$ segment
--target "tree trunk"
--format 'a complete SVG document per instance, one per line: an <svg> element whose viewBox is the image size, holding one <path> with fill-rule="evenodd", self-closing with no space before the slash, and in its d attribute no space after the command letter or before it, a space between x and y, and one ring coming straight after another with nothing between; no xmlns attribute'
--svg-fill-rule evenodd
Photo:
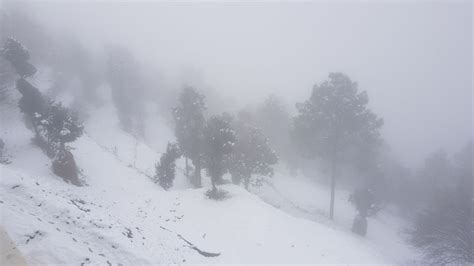
<svg viewBox="0 0 474 266"><path fill-rule="evenodd" d="M212 188L212 192L215 193L217 192L217 189L215 179L214 177L211 177Z"/></svg>
<svg viewBox="0 0 474 266"><path fill-rule="evenodd" d="M200 188L202 187L201 178L201 164L200 162L196 162L194 174L194 184L196 188Z"/></svg>
<svg viewBox="0 0 474 266"><path fill-rule="evenodd" d="M190 178L189 173L189 169L188 158L189 157L185 156L185 174L188 179Z"/></svg>
<svg viewBox="0 0 474 266"><path fill-rule="evenodd" d="M330 219L333 220L334 214L335 193L336 181L336 167L337 167L335 158L332 161L331 180L331 186L330 211Z"/></svg>

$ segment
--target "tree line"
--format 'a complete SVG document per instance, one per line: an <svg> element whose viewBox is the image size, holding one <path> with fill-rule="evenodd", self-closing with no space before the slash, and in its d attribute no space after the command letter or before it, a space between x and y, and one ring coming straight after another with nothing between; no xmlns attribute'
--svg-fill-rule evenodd
<svg viewBox="0 0 474 266"><path fill-rule="evenodd" d="M52 168L54 173L61 177L66 181L78 186L83 185L78 176L78 170L73 155L67 148L66 143L72 142L82 135L83 131L83 127L75 113L45 96L35 87L28 82L27 78L33 76L37 71L35 67L28 61L30 57L29 52L22 44L13 38L9 38L0 52L3 57L9 62L19 77L16 82L16 88L20 92L21 96L18 103L19 108L24 115L24 119L26 126L35 132L34 143L41 148L52 161Z"/></svg>
<svg viewBox="0 0 474 266"><path fill-rule="evenodd" d="M384 121L368 108L369 98L366 92L359 89L358 84L342 73L330 73L327 80L313 86L309 99L296 105L297 112L293 116L288 113L277 97L271 96L255 111L242 110L236 114L225 113L207 116L206 97L194 87L186 87L180 93L177 102L170 112L174 122L175 143L169 143L156 166L156 173L154 180L167 190L172 187L175 176L177 158L185 157L185 173L194 187L202 187L202 171L210 178L211 188L207 195L218 200L226 196L217 186L227 182L222 175L229 173L234 184L243 184L246 189L259 185L264 177L272 177L276 164L285 163L292 170L298 169L303 159L313 162L318 161L328 170L330 189L329 217L333 219L336 209L334 200L337 186L341 184L342 173L345 167L350 167L364 177L355 188L350 198L358 212L353 224L353 231L364 236L367 232L367 218L374 214L386 203L394 203L413 217L414 227L411 233L411 242L424 251L427 259L436 263L452 263L473 262L472 250L474 237L472 213L473 207L472 184L472 143L451 159L443 152L437 152L427 159L425 165L415 174L393 160L385 158L387 150L380 132ZM36 74L36 69L30 61L30 53L21 43L8 37L1 51L2 58L9 63L14 72L15 86L21 96L18 105L25 118L25 125L35 133L34 143L40 147L52 161L53 172L72 184L82 185L74 158L67 145L82 135L83 127L77 113L59 103L53 102L51 95L45 95L27 80ZM126 49L110 49L104 77L111 85L113 101L117 108L120 123L123 129L136 137L143 135L143 89L145 81L140 74L139 65ZM95 91L100 81L97 72L71 67L69 77L77 70L86 88ZM4 144L0 139L0 158L2 162L7 161L2 157ZM55 85L59 90L67 79L59 79ZM2 81L2 95L6 86Z"/></svg>

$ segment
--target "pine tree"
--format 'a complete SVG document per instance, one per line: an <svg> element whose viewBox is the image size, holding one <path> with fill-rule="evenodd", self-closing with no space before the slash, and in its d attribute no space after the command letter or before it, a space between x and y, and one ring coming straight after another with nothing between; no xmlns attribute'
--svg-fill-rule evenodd
<svg viewBox="0 0 474 266"><path fill-rule="evenodd" d="M46 120L46 127L48 134L48 141L51 145L58 144L60 149L65 149L65 143L74 141L82 135L83 131L83 126L75 113L64 107L63 107L61 103L51 104L49 114Z"/></svg>
<svg viewBox="0 0 474 266"><path fill-rule="evenodd" d="M59 104L55 104L43 96L39 90L26 81L25 77L32 75L36 72L35 68L27 62L29 55L27 49L14 39L8 39L2 51L2 55L12 64L17 72L21 77L16 84L18 89L22 96L19 102L19 108L25 115L27 126L31 125L35 133L35 142L49 157L53 159L52 166L54 173L62 178L67 182L80 186L81 183L78 177L78 170L72 153L66 149L65 143L73 141L79 137L82 133L83 127L74 114Z"/></svg>
<svg viewBox="0 0 474 266"><path fill-rule="evenodd" d="M235 184L239 184L243 179L246 190L249 186L252 175L267 176L273 176L273 170L271 166L277 163L278 159L274 150L270 146L269 140L265 136L259 129L239 119L235 126L236 130L236 143L227 161L229 171Z"/></svg>
<svg viewBox="0 0 474 266"><path fill-rule="evenodd" d="M473 248L474 246L474 225L472 213L474 209L474 197L472 192L473 184L473 167L472 163L473 157L472 143L469 143L455 158L455 162L454 173L449 183L445 183L442 188L438 188L436 197L431 199L429 203L418 216L416 220L415 227L412 233L412 242L424 252L425 258L430 264L441 265L452 264L456 265L473 264L474 260ZM443 179L442 173L437 177Z"/></svg>
<svg viewBox="0 0 474 266"><path fill-rule="evenodd" d="M167 190L172 187L175 177L176 160L181 156L179 148L176 143L168 143L167 148L165 153L163 153L160 159L160 162L157 163L155 167L156 169L155 182L158 182L160 186Z"/></svg>
<svg viewBox="0 0 474 266"><path fill-rule="evenodd" d="M144 88L143 79L139 71L139 65L131 53L127 49L120 47L115 47L110 49L110 53L108 57L107 66L107 76L112 89L112 97L115 104L121 125L124 130L132 134L136 137L143 136L144 132L143 115L144 111L143 107L144 97Z"/></svg>
<svg viewBox="0 0 474 266"><path fill-rule="evenodd" d="M205 167L209 176L210 176L212 185L212 192L217 193L216 184L220 182L226 171L225 161L225 157L231 153L235 143L235 133L231 126L232 117L228 114L225 113L221 115L211 117L208 121L204 131L205 143Z"/></svg>
<svg viewBox="0 0 474 266"><path fill-rule="evenodd" d="M25 78L34 75L36 72L36 68L28 62L30 57L29 52L21 43L16 40L12 38L8 38L5 43L4 47L1 51L2 56L9 61L20 77Z"/></svg>
<svg viewBox="0 0 474 266"><path fill-rule="evenodd" d="M274 148L280 159L286 163L290 171L295 172L297 168L298 160L298 155L292 142L290 134L291 122L291 117L286 107L283 103L281 99L274 95L270 95L257 109L255 113L255 123L261 130L265 136L269 138L270 145Z"/></svg>
<svg viewBox="0 0 474 266"><path fill-rule="evenodd" d="M365 91L359 92L357 84L353 82L345 75L341 73L330 73L329 80L314 86L310 99L303 103L297 105L298 114L294 121L293 137L303 154L310 158L319 157L325 159L331 166L331 185L330 218L333 219L336 180L339 167L341 163L348 159L344 157L352 148L357 147L365 143L378 143L380 138L379 130L384 122L379 118L367 107L368 101L368 97Z"/></svg>
<svg viewBox="0 0 474 266"><path fill-rule="evenodd" d="M423 199L429 201L435 199L440 191L445 185L450 183L452 179L452 170L451 164L449 160L447 152L443 150L438 150L433 153L425 160L423 168L418 171L418 178L425 184L429 184L422 187L422 194L427 198Z"/></svg>
<svg viewBox="0 0 474 266"><path fill-rule="evenodd" d="M191 178L192 184L196 187L201 187L201 170L203 162L203 133L205 125L205 121L204 112L206 108L204 101L204 96L195 89L190 87L185 87L180 95L178 105L173 110L173 116L175 123L175 133L180 149L185 157L186 159L186 172L188 176L189 168L187 162L187 158L189 158L194 166L194 172L192 180Z"/></svg>
<svg viewBox="0 0 474 266"><path fill-rule="evenodd" d="M19 107L22 112L26 115L34 119L39 116L43 117L47 115L49 108L49 102L41 93L37 88L33 86L28 82L22 78L16 81L16 86L18 90L22 96L19 101Z"/></svg>

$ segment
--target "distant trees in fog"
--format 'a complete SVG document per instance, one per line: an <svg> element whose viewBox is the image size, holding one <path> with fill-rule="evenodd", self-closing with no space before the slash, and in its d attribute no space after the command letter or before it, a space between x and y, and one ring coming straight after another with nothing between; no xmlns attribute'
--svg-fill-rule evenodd
<svg viewBox="0 0 474 266"><path fill-rule="evenodd" d="M190 178L192 184L196 187L201 187L201 170L203 165L204 145L204 138L205 118L204 114L206 107L204 100L205 99L204 95L199 92L194 88L190 87L185 87L179 95L179 99L176 107L173 108L172 113L174 119L175 127L174 132L180 148L186 161L186 174L188 178ZM190 167L188 161L189 158L194 166L194 170L192 176L189 175Z"/></svg>
<svg viewBox="0 0 474 266"><path fill-rule="evenodd" d="M243 181L245 187L248 191L251 178L255 175L260 177L265 176L273 176L273 170L272 166L276 164L278 160L276 153L272 148L268 139L259 128L251 124L245 117L246 115L241 113L235 120L234 125L236 133L236 142L231 153L227 158L228 169L234 184L239 184ZM254 180L258 182L260 180Z"/></svg>
<svg viewBox="0 0 474 266"><path fill-rule="evenodd" d="M232 152L235 144L235 132L232 126L232 118L229 114L223 113L223 114L210 117L207 122L204 131L204 159L206 172L211 179L213 195L217 193L217 189L216 185L222 183L222 177L226 172L225 157Z"/></svg>
<svg viewBox="0 0 474 266"><path fill-rule="evenodd" d="M144 90L144 84L140 72L138 63L133 56L130 51L125 48L119 47L111 47L108 54L107 63L107 78L111 87L111 92L113 101L117 109L117 112L122 128L136 137L142 137L144 134L144 123L143 119L144 115L144 100L143 96Z"/></svg>
<svg viewBox="0 0 474 266"><path fill-rule="evenodd" d="M314 86L311 96L306 102L297 105L298 114L294 119L294 125L293 134L295 142L303 154L310 158L321 158L327 161L331 167L331 185L330 216L333 220L336 181L341 163L352 162L356 156L369 156L367 146L375 146L380 140L380 129L383 124L382 120L368 108L368 94L364 91L360 92L356 83L352 81L345 75L341 73L331 73L328 80ZM351 158L347 158L350 153L355 154Z"/></svg>
<svg viewBox="0 0 474 266"><path fill-rule="evenodd" d="M359 213L353 223L353 231L362 235L366 234L368 216L378 210L380 201L396 204L403 212L414 216L414 228L411 232L411 241L425 253L427 260L436 264L453 264L473 263L473 244L474 238L473 207L472 143L453 158L441 150L430 155L421 169L414 173L401 164L383 157L387 151L383 150L380 132L383 122L368 106L369 98L349 77L341 73L331 73L326 81L313 86L309 99L296 105L297 113L293 118L280 98L272 95L251 111L240 112L236 115L226 114L207 116L206 96L193 87L185 87L180 93L172 111L176 143L169 143L156 166L154 180L167 191L173 186L176 173L176 162L182 155L185 159L185 173L194 187L202 187L202 169L213 184L209 195L219 199L217 185L224 183L223 175L229 173L234 184L242 184L249 190L261 179L272 176L277 162L286 163L292 171L298 168L301 154L312 161L322 161L329 167L331 190L329 216L333 219L335 191L343 168L350 166L365 178L352 184L353 193L350 199ZM18 105L25 118L26 126L34 131L35 142L52 160L54 172L68 181L80 185L74 158L66 145L83 135L83 127L77 114L69 107L52 101L48 96L55 96L66 90L72 82L78 82L83 102L100 103L97 89L103 82L110 85L112 98L122 129L136 137L144 136L145 96L146 82L139 64L130 51L122 47L110 47L104 58L96 58L74 38L56 40L47 35L35 22L17 14L1 15L0 39L4 45L1 51L0 74L0 104L9 97L8 89L15 86L21 96ZM52 69L53 81L49 93L43 93L28 81L36 74L36 67L29 61L46 65ZM5 161L2 155L4 143L0 141L0 162ZM5 36L16 35L22 42ZM22 43L30 48L31 54ZM350 178L356 179L354 172Z"/></svg>
<svg viewBox="0 0 474 266"><path fill-rule="evenodd" d="M424 251L425 257L430 263L439 264L463 264L474 263L474 218L473 165L473 151L471 142L459 153L453 159L451 167L445 153L437 152L428 158L423 171L429 179L425 180L418 188L422 195L428 195L418 200L423 201L423 206L416 216L415 227L412 233L412 243ZM422 193L428 189L429 194Z"/></svg>
<svg viewBox="0 0 474 266"><path fill-rule="evenodd" d="M271 176L273 172L272 165L279 161L267 138L259 128L255 126L253 120L245 121L240 115L236 120L232 115L225 113L205 118L206 107L204 95L192 87L184 87L180 94L176 107L171 110L175 124L175 135L179 146L186 161L185 172L195 187L201 187L201 169L204 168L212 183L211 197L217 197L217 185L225 181L221 178L227 171L231 174L233 182L237 184L244 180L245 188L249 188L251 176ZM189 174L191 167L188 162L188 157L193 164L193 175Z"/></svg>
<svg viewBox="0 0 474 266"><path fill-rule="evenodd" d="M253 125L259 128L268 139L269 145L273 148L280 159L281 162L286 164L291 173L295 174L298 167L298 160L299 158L297 150L293 143L290 135L290 131L292 124L292 118L287 108L281 99L275 95L270 95L259 105L257 107L254 113L250 114Z"/></svg>

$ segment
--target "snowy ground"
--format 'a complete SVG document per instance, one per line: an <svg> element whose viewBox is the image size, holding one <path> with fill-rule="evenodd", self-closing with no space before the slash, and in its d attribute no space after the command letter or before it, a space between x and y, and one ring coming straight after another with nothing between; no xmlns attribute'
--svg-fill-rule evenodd
<svg viewBox="0 0 474 266"><path fill-rule="evenodd" d="M12 163L0 166L0 195L1 225L30 264L95 264L204 263L404 263L414 258L414 253L402 242L397 230L399 223L388 211L370 221L369 235L365 238L356 237L349 230L353 214L352 207L347 204L347 194L339 193L336 209L336 223L331 223L324 218L326 190L302 178L291 179L277 174L272 187L266 186L255 195L233 185L222 186L231 196L223 201L211 201L204 196L205 189L188 189L183 176L178 176L176 189L166 192L149 180L160 154L147 145L120 130L110 102L96 111L85 123L86 133L72 145L72 151L81 170L81 175L88 185L84 187L70 186L51 173L49 159L30 141L32 133L26 129L16 105L1 106L1 138L5 140L8 154ZM160 136L163 150L171 135L169 129L163 129ZM382 236L380 231L391 229L387 235Z"/></svg>
<svg viewBox="0 0 474 266"><path fill-rule="evenodd" d="M277 173L269 183L253 191L262 198L261 199L275 207L280 209L294 216L310 220L344 232L348 234L353 235L350 230L352 225L353 220L357 213L354 207L348 200L350 192L343 190L336 191L334 222L328 219L329 202L330 196L329 189L304 176L290 177ZM368 230L367 235L363 239L367 245L391 261L398 264L404 264L418 261L420 257L419 253L407 244L407 229L410 225L397 214L397 209L392 206L387 206L373 216L368 218Z"/></svg>

